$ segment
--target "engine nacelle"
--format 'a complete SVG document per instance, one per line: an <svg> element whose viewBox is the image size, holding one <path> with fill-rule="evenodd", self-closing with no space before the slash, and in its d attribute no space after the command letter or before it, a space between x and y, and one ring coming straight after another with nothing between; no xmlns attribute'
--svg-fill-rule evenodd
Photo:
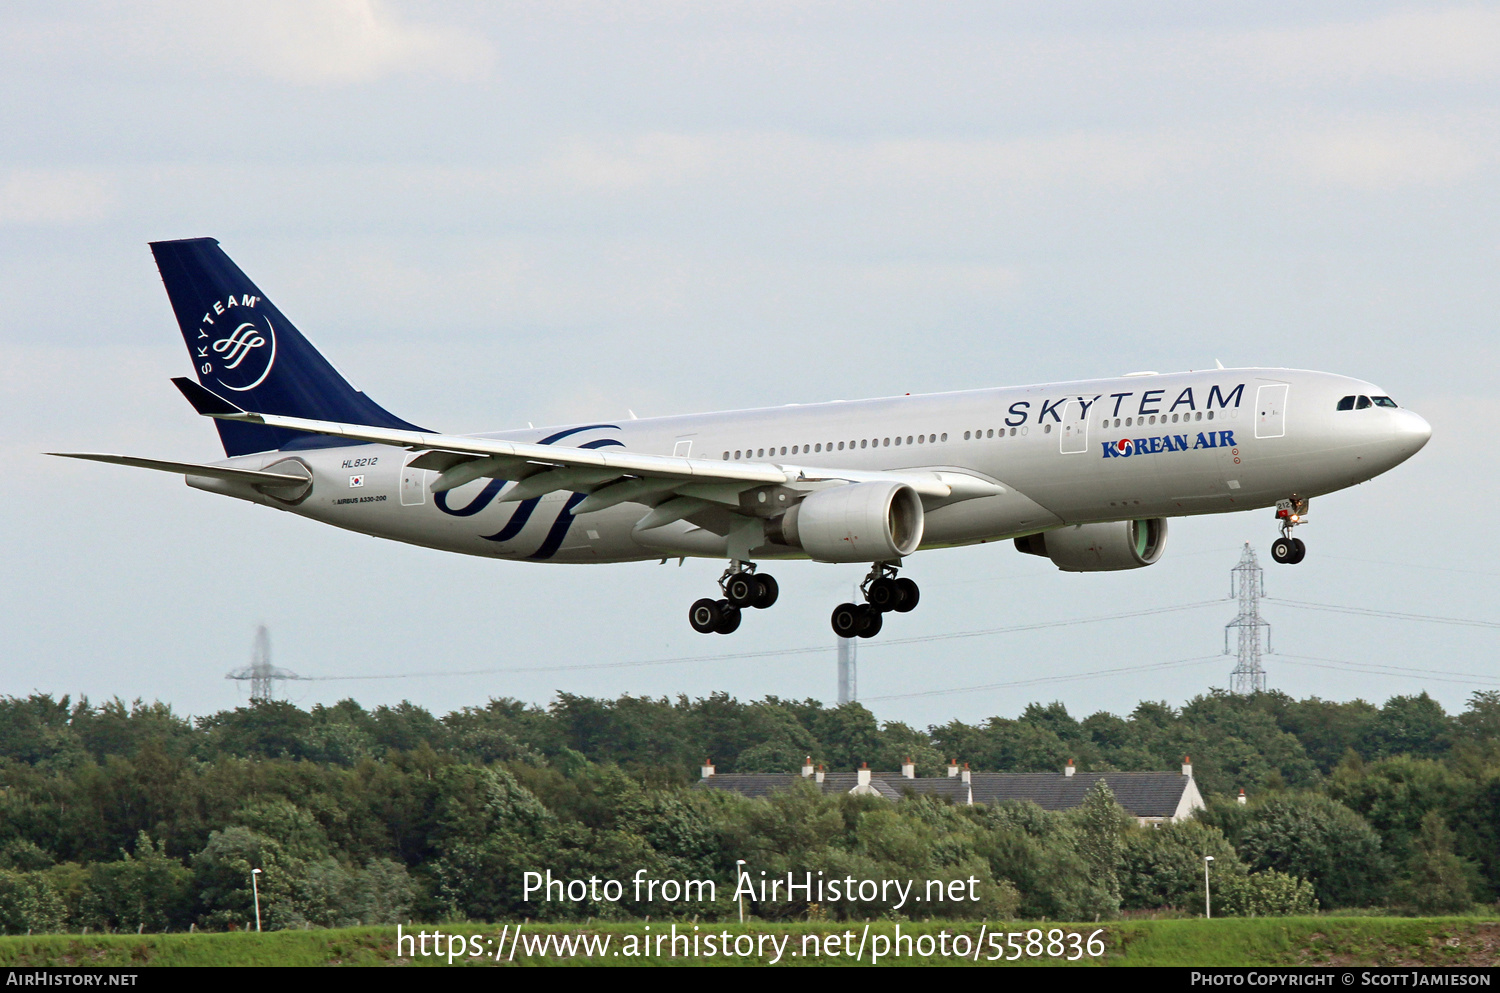
<svg viewBox="0 0 1500 993"><path fill-rule="evenodd" d="M920 496L907 484L891 482L856 483L815 492L790 509L767 530L772 542L802 549L814 560L825 562L876 562L897 560L915 551L921 542L924 520Z"/></svg>
<svg viewBox="0 0 1500 993"><path fill-rule="evenodd" d="M1151 565L1161 557L1168 529L1166 519L1153 519L1073 525L1056 530L1015 539L1017 549L1026 553L1048 557L1060 570L1074 572L1126 570Z"/></svg>

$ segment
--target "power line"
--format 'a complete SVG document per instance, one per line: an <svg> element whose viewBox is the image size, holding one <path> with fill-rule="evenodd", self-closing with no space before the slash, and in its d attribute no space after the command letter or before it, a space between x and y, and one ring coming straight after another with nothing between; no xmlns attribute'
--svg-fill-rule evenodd
<svg viewBox="0 0 1500 993"><path fill-rule="evenodd" d="M1222 660L1222 654L1214 655L1162 663L1153 663L1135 666L1120 667L1073 674L1042 677L1004 682L870 697L865 699L873 701L927 697L1062 682L1113 675L1164 670L1202 664Z"/></svg>
<svg viewBox="0 0 1500 993"><path fill-rule="evenodd" d="M494 667L478 669L341 676L303 676L298 678L309 681L344 681L425 678L441 678L483 675L582 671L741 660L826 653L830 649L825 645L818 645L747 652L602 663L587 663L557 666ZM866 642L862 648L869 649L930 642L990 636L1116 620L1181 611L1222 604L1223 600L1208 600L1193 603L1072 619L1040 622L987 629Z"/></svg>
<svg viewBox="0 0 1500 993"><path fill-rule="evenodd" d="M1417 674L1426 680L1471 685L1500 685L1500 680L1496 676L1438 670L1430 670L1374 663L1364 663L1328 658L1277 654L1278 660L1301 666L1371 674L1404 677ZM1456 676L1469 678L1449 679L1444 676Z"/></svg>
<svg viewBox="0 0 1500 993"><path fill-rule="evenodd" d="M1276 598L1265 597L1270 602L1299 609L1324 611L1401 620L1408 620L1492 629L1500 629L1500 622L1409 613L1350 606L1322 604Z"/></svg>

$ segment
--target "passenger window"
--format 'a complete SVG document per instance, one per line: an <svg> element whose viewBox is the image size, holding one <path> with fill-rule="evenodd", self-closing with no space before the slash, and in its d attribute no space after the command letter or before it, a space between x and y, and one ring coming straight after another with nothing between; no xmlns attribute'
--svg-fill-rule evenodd
<svg viewBox="0 0 1500 993"><path fill-rule="evenodd" d="M861 439L860 446L862 449L868 446L867 440Z"/></svg>
<svg viewBox="0 0 1500 993"><path fill-rule="evenodd" d="M734 460L741 460L741 451L737 449L734 453Z"/></svg>
<svg viewBox="0 0 1500 993"><path fill-rule="evenodd" d="M948 441L947 440L947 434L946 432L941 434L940 440L944 442Z"/></svg>
<svg viewBox="0 0 1500 993"><path fill-rule="evenodd" d="M1376 396L1372 398L1376 406L1392 408L1397 408L1398 406L1389 396Z"/></svg>
<svg viewBox="0 0 1500 993"><path fill-rule="evenodd" d="M1373 406L1368 396L1360 395L1357 400L1356 409L1365 409Z"/></svg>
<svg viewBox="0 0 1500 993"><path fill-rule="evenodd" d="M723 454L723 459L727 461L730 459L730 452L726 451Z"/></svg>
<svg viewBox="0 0 1500 993"><path fill-rule="evenodd" d="M1044 425L1044 433L1050 433L1052 428L1052 423L1048 423Z"/></svg>
<svg viewBox="0 0 1500 993"><path fill-rule="evenodd" d="M1355 395L1348 395L1340 399L1337 404L1337 411L1349 411L1354 409Z"/></svg>
<svg viewBox="0 0 1500 993"><path fill-rule="evenodd" d="M966 431L964 435L964 440L970 440L971 436L971 431Z"/></svg>
<svg viewBox="0 0 1500 993"><path fill-rule="evenodd" d="M786 455L787 453L787 448L783 445L780 450L781 455Z"/></svg>
<svg viewBox="0 0 1500 993"><path fill-rule="evenodd" d="M906 439L906 444L909 445L913 442L912 436L907 436Z"/></svg>
<svg viewBox="0 0 1500 993"><path fill-rule="evenodd" d="M1214 417L1214 412L1210 410L1207 413L1207 419L1211 421Z"/></svg>

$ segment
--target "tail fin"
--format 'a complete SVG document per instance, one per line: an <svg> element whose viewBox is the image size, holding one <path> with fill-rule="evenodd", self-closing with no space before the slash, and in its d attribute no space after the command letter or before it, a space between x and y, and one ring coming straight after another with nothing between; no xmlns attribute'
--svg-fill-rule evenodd
<svg viewBox="0 0 1500 993"><path fill-rule="evenodd" d="M220 248L215 238L154 242L150 245L201 385L222 393L247 410L369 426L423 430L392 415L353 387L312 346ZM344 444L336 439L248 423L218 420L216 425L228 457L266 451Z"/></svg>

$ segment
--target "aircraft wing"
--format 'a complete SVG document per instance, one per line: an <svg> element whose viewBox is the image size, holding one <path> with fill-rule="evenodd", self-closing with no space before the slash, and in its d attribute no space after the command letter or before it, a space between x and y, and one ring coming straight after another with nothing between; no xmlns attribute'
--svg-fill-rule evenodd
<svg viewBox="0 0 1500 993"><path fill-rule="evenodd" d="M430 490L440 493L483 477L516 481L500 498L501 502L518 502L558 490L590 494L573 509L574 514L593 512L628 501L655 508L636 526L643 531L687 518L714 504L738 510L742 494L766 485L810 490L829 484L894 480L910 485L927 504L941 504L1003 493L1003 487L969 474L954 471L914 470L875 472L765 463L744 463L526 443L324 421L246 411L185 377L172 380L201 415L424 451L411 465L438 472Z"/></svg>

